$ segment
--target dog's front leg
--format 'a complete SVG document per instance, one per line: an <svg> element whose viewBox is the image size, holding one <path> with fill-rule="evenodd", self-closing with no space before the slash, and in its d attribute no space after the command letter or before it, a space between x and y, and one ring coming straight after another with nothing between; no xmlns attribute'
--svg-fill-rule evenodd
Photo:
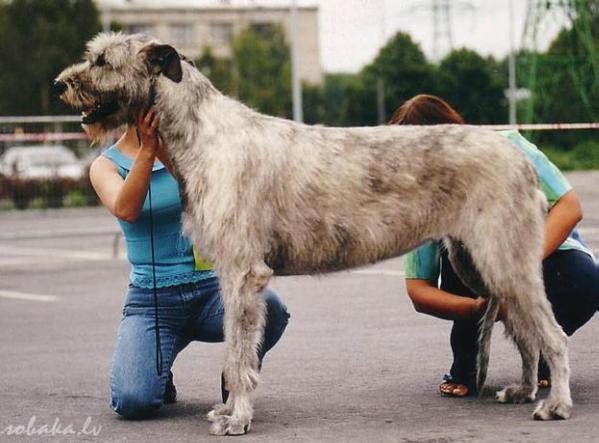
<svg viewBox="0 0 599 443"><path fill-rule="evenodd" d="M224 310L225 340L226 344L224 372L225 386L230 393L226 404L217 405L207 416L212 423L210 432L215 435L234 435L243 434L249 431L253 415L253 411L251 395L258 383L258 352L263 336L266 311L262 293L272 275L272 270L262 262L248 267L220 271Z"/></svg>

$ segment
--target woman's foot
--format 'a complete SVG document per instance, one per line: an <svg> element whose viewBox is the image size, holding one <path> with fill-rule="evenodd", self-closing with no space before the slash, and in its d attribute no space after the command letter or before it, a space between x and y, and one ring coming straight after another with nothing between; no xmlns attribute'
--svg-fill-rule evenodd
<svg viewBox="0 0 599 443"><path fill-rule="evenodd" d="M452 397L465 397L471 394L468 385L461 383L457 382L450 374L445 374L443 378L444 382L440 384L439 389L441 394L445 396Z"/></svg>
<svg viewBox="0 0 599 443"><path fill-rule="evenodd" d="M550 370L545 360L541 354L538 366L537 376L538 382L538 387L542 389L551 388L551 383Z"/></svg>
<svg viewBox="0 0 599 443"><path fill-rule="evenodd" d="M465 397L469 395L469 390L466 385L448 382L444 382L438 387L442 395L450 397Z"/></svg>
<svg viewBox="0 0 599 443"><path fill-rule="evenodd" d="M177 393L173 380L173 376L172 372L169 372L169 375L166 383L164 396L163 399L163 403L166 404L171 404L176 402Z"/></svg>

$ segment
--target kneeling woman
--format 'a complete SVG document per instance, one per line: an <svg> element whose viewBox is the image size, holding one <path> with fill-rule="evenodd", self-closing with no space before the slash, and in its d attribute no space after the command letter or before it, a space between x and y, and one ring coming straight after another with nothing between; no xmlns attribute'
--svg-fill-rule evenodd
<svg viewBox="0 0 599 443"><path fill-rule="evenodd" d="M181 230L181 201L178 184L165 166L169 167L160 149L161 142L156 131L159 119L151 109L146 115L138 118L136 126L131 126L115 145L107 149L91 166L90 175L93 186L105 207L118 219L127 243L128 257L132 268L129 287L113 355L111 379L112 409L122 415L133 418L145 416L167 403L175 402L176 395L171 368L176 357L191 341L218 342L223 341L223 313L217 276L201 259ZM262 346L259 352L259 361L276 344L285 330L289 317L286 308L274 292L267 289L264 294L267 310L267 317ZM224 402L228 394L223 387L221 378L221 386Z"/></svg>
<svg viewBox="0 0 599 443"><path fill-rule="evenodd" d="M552 305L556 319L566 334L570 336L590 319L599 308L599 269L590 250L585 245L574 226L582 219L581 207L575 192L562 174L539 150L516 131L506 131L499 133L511 141L515 149L524 153L534 165L550 207L545 226L545 240L543 254L543 275L547 295ZM480 297L464 285L451 267L446 253L439 243L429 243L404 256L407 291L417 311L454 321L450 340L454 359L450 370L440 387L441 394L462 398L472 392L475 384L478 327L478 321L486 310L486 299ZM404 103L392 116L390 124L424 125L447 124L464 124L462 117L443 100L435 96L419 95ZM542 359L539 366L539 387L548 387L550 383L550 374ZM500 310L499 317L510 314Z"/></svg>

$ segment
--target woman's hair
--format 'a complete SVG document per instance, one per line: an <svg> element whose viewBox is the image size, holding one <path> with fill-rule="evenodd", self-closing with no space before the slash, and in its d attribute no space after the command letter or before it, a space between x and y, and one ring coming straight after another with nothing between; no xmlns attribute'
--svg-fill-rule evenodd
<svg viewBox="0 0 599 443"><path fill-rule="evenodd" d="M449 124L464 124L465 122L462 116L456 111L446 102L440 98L432 95L420 94L410 99L400 106L393 114L388 124L409 125L426 125Z"/></svg>

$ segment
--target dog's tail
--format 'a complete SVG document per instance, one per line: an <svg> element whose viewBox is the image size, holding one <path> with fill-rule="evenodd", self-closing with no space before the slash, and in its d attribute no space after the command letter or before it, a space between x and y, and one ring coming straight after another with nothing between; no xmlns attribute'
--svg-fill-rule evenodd
<svg viewBox="0 0 599 443"><path fill-rule="evenodd" d="M495 297L491 296L485 313L480 322L479 327L479 342L477 360L476 387L478 395L481 396L484 385L486 379L489 361L491 339L493 327L499 310L500 305L499 300Z"/></svg>

